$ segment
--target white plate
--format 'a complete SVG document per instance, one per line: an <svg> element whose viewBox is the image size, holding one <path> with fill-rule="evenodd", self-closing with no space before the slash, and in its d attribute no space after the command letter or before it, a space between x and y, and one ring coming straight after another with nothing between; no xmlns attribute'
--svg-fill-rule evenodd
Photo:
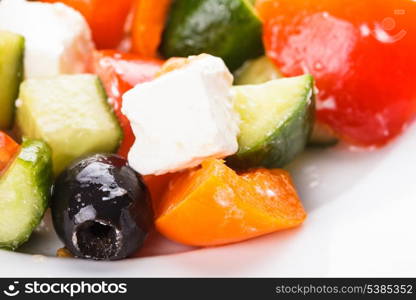
<svg viewBox="0 0 416 300"><path fill-rule="evenodd" d="M195 250L171 243L156 235L140 255L154 255L115 262L98 262L75 259L63 259L50 257L61 244L56 238L48 221L21 250L28 253L39 253L45 255L33 255L0 251L0 276L56 277L61 276L105 277L212 276L400 276L416 276L416 126L413 126L399 139L387 147L376 151L351 151L341 146L326 150L309 150L289 166L309 215L302 228L273 234L241 243L222 247Z"/></svg>

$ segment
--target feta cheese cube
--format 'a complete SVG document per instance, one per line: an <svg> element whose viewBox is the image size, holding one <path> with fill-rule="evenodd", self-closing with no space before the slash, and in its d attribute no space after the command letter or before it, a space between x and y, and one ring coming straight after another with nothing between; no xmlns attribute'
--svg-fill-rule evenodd
<svg viewBox="0 0 416 300"><path fill-rule="evenodd" d="M208 55L201 55L182 68L170 72L150 82L138 85L123 95L123 102L122 111L130 121L136 140L128 155L129 164L138 172L144 175L153 174L158 175L197 166L206 158L222 158L235 153L238 149L237 136L239 132L239 118L232 106L231 86L233 78L223 61L219 58Z"/></svg>
<svg viewBox="0 0 416 300"><path fill-rule="evenodd" d="M87 67L94 48L89 27L84 18L75 10L61 3L53 4L37 2L30 2L23 0L2 0L0 3L0 30L6 30L20 34L25 37L25 48L24 69L26 78L55 76L60 74L83 73L87 71Z"/></svg>

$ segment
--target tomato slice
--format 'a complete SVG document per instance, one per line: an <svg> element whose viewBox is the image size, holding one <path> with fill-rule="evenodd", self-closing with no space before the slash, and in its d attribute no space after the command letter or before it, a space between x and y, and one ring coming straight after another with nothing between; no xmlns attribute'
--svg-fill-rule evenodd
<svg viewBox="0 0 416 300"><path fill-rule="evenodd" d="M99 49L108 48L113 48L118 46L124 35L124 26L128 15L132 7L134 0L119 0L115 1L103 0L42 0L40 1L51 3L61 2L79 11L84 16L91 28L94 41Z"/></svg>
<svg viewBox="0 0 416 300"><path fill-rule="evenodd" d="M363 146L382 146L397 136L410 121L415 112L416 102L416 57L413 52L416 47L416 27L413 19L416 14L416 2L411 0L318 0L258 0L255 6L264 22L264 40L267 54L287 77L310 72L315 78L318 90L317 113L318 119L329 125L348 141Z"/></svg>
<svg viewBox="0 0 416 300"><path fill-rule="evenodd" d="M5 133L1 131L0 132L0 174L4 171L9 164L13 158L17 153L19 146L12 138Z"/></svg>
<svg viewBox="0 0 416 300"><path fill-rule="evenodd" d="M152 80L160 68L163 62L156 59L143 59L139 56L132 54L124 53L113 50L103 50L94 52L93 70L102 80L110 101L123 129L124 134L124 138L118 152L122 157L127 157L128 152L135 139L128 119L121 113L122 95L137 84Z"/></svg>

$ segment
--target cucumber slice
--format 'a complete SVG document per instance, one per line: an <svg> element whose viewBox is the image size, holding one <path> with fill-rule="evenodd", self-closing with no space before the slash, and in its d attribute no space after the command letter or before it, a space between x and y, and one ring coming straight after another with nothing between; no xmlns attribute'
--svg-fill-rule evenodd
<svg viewBox="0 0 416 300"><path fill-rule="evenodd" d="M234 86L235 98L235 107L241 118L239 141L239 152L226 160L231 167L238 169L244 169L256 167L279 168L293 160L304 148L309 138L313 123L314 115L314 81L311 75L304 75L298 77L279 79L258 85Z"/></svg>
<svg viewBox="0 0 416 300"><path fill-rule="evenodd" d="M14 103L17 97L20 83L22 79L23 71L24 38L21 36L10 32L0 31L0 129L7 129L11 127L13 121Z"/></svg>
<svg viewBox="0 0 416 300"><path fill-rule="evenodd" d="M277 68L267 56L262 56L262 57L248 61L234 73L235 81L235 85L239 85L260 84L272 80L284 77ZM315 121L310 139L307 145L313 147L328 147L336 145L339 141L332 130L328 126L317 121Z"/></svg>
<svg viewBox="0 0 416 300"><path fill-rule="evenodd" d="M269 58L263 55L262 57L245 62L243 66L236 71L234 75L235 79L235 85L240 85L259 84L267 82L271 80L282 78L283 76Z"/></svg>
<svg viewBox="0 0 416 300"><path fill-rule="evenodd" d="M47 144L41 141L35 140L25 140L22 145L19 154L2 176L0 180L0 248L14 250L27 241L33 231L41 220L48 206L51 190L52 176L51 152Z"/></svg>
<svg viewBox="0 0 416 300"><path fill-rule="evenodd" d="M57 175L75 159L90 154L101 152L112 152L116 150L122 137L122 132L118 122L107 101L107 97L99 79L94 75L85 74L81 75L64 75L49 79L30 79L23 82L20 89L19 102L17 110L17 122L23 136L34 138L39 138L47 142L52 149L54 174Z"/></svg>
<svg viewBox="0 0 416 300"><path fill-rule="evenodd" d="M196 55L202 53L206 53L221 57L225 62L230 70L235 70L240 66L248 59L256 57L263 53L262 34L262 23L256 14L252 5L248 0L175 0L172 5L169 18L162 38L161 51L165 57Z"/></svg>

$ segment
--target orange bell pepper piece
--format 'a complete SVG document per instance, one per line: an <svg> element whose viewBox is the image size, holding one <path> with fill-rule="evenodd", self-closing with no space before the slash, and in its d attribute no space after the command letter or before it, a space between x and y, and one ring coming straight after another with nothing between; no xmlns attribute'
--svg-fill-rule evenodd
<svg viewBox="0 0 416 300"><path fill-rule="evenodd" d="M157 51L161 41L162 35L172 0L161 0L157 1L151 0L138 0L136 6L134 14L132 30L132 51L140 55L147 57L158 57Z"/></svg>
<svg viewBox="0 0 416 300"><path fill-rule="evenodd" d="M171 181L181 173L166 173L168 174L158 175L159 176L153 175L148 175L143 178L148 188L151 195L152 205L154 211L156 211L160 205L161 202L164 195L168 188Z"/></svg>
<svg viewBox="0 0 416 300"><path fill-rule="evenodd" d="M283 170L275 170L257 169L239 175L229 168L220 160L211 159L204 162L199 169L189 170L179 175L172 180L167 191L162 200L156 208L156 227L158 231L170 239L185 244L195 246L212 246L242 241L251 238L273 232L298 226L305 220L306 214L294 187L289 174Z"/></svg>

